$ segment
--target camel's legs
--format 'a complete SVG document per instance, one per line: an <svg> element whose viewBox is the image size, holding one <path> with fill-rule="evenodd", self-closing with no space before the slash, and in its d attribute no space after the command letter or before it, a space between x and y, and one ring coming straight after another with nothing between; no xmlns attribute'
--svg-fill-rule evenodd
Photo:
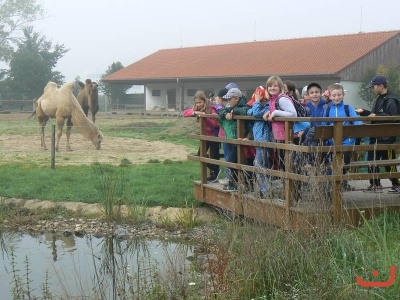
<svg viewBox="0 0 400 300"><path fill-rule="evenodd" d="M45 116L38 116L38 120L40 128L41 140L41 146L43 150L47 150L48 149L45 142L45 138L44 133L45 127L49 118Z"/></svg>
<svg viewBox="0 0 400 300"><path fill-rule="evenodd" d="M66 133L67 143L67 151L72 151L71 147L70 146L70 141L71 129L73 125L70 117L69 119L68 117L67 122L67 129Z"/></svg>
<svg viewBox="0 0 400 300"><path fill-rule="evenodd" d="M57 134L55 150L58 151L59 151L59 147L60 137L61 139L64 123L64 118L57 118ZM68 149L68 141L67 143L67 151Z"/></svg>
<svg viewBox="0 0 400 300"><path fill-rule="evenodd" d="M83 107L83 110L86 117L88 116L89 107Z"/></svg>
<svg viewBox="0 0 400 300"><path fill-rule="evenodd" d="M95 114L97 113L93 112L92 113L92 120L94 124L95 122Z"/></svg>

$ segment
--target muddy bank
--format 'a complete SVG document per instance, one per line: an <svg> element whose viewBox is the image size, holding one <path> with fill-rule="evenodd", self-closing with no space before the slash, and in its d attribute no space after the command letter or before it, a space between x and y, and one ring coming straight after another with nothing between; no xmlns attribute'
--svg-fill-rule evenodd
<svg viewBox="0 0 400 300"><path fill-rule="evenodd" d="M174 226L174 223L183 218L184 209L171 207L165 208L160 206L147 208L145 209L144 220L140 222L130 222L128 207L122 206L122 215L127 216L124 221L119 224L109 223L103 219L103 213L101 205L97 204L89 204L81 202L58 202L34 200L27 200L12 198L3 200L3 207L18 207L20 216L10 219L4 218L3 223L3 229L8 230L61 233L68 235L74 234L79 235L92 234L98 237L115 235L123 238L146 237L165 239L193 239L202 238L211 233L211 226L219 217L216 211L208 207L194 208L193 215L198 225L194 228L184 229ZM56 208L62 211L68 211L73 213L73 217L61 213L47 218L40 218L40 211L45 212ZM30 218L30 212L35 212L36 218Z"/></svg>

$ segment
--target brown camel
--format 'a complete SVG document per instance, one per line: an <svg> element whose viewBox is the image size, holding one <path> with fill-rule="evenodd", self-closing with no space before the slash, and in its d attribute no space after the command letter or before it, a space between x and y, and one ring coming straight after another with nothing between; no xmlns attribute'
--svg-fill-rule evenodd
<svg viewBox="0 0 400 300"><path fill-rule="evenodd" d="M59 143L65 121L67 119L67 130L66 134L67 138L67 151L71 151L70 142L71 127L74 125L82 135L93 143L97 150L99 150L103 139L103 136L95 124L86 117L81 107L72 92L75 83L67 83L58 89L57 84L53 82L49 82L44 89L44 94L35 102L36 109L32 115L36 114L41 128L41 145L44 150L47 150L44 135L44 129L49 118L55 118L58 127L57 134L56 145L55 147L58 152L59 148Z"/></svg>
<svg viewBox="0 0 400 300"><path fill-rule="evenodd" d="M90 110L92 115L92 120L94 124L95 120L95 116L99 109L98 100L98 85L96 82L92 82L91 79L86 79L84 83L80 81L78 81L79 87L80 85L80 90L77 96L77 99L83 110L86 116L88 116L88 112L90 108Z"/></svg>

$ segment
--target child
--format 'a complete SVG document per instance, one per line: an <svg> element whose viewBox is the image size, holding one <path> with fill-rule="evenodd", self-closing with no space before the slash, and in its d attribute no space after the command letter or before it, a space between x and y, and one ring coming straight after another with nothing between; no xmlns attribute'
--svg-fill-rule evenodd
<svg viewBox="0 0 400 300"><path fill-rule="evenodd" d="M225 137L230 138L237 139L237 123L235 119L233 119L233 115L246 115L248 108L247 102L241 91L237 88L231 88L223 98L229 101L229 107L228 105L218 111L218 115L220 116L222 126L225 132ZM224 190L230 190L234 191L237 190L237 181L238 181L236 169L230 169L231 172L228 184L223 187ZM237 148L235 144L231 144L227 143L227 149L228 154L227 161L233 163L237 163Z"/></svg>
<svg viewBox="0 0 400 300"><path fill-rule="evenodd" d="M216 98L215 99L216 104L215 106L217 113L226 106L227 106L228 103L227 99L223 99L223 95L224 96L227 94L228 90L227 88L222 88L218 93ZM225 178L219 180L219 183L226 185L229 183L230 173L230 169L227 167L225 167ZM222 143L221 142L223 151L224 159L226 161L228 161L228 148L227 143ZM220 124L218 136L218 137L225 138L225 133L221 123ZM217 121L220 122L220 119Z"/></svg>
<svg viewBox="0 0 400 300"><path fill-rule="evenodd" d="M378 97L373 103L371 111L361 109L357 109L361 116L368 116L372 117L379 116L393 116L400 115L400 104L398 96L388 90L387 81L386 77L377 74L371 81L367 88L370 88ZM367 152L367 161L378 160L386 160L396 157L394 150L373 150ZM396 137L378 137L378 138L369 138L369 144L391 144L396 143ZM370 186L366 189L369 191L378 192L382 190L381 182L379 178L374 179L370 179ZM398 178L390 178L392 186L388 193L393 194L400 194L400 183ZM368 173L379 173L379 167L368 167ZM385 166L386 172L390 172L395 171L396 166ZM376 123L380 121L373 121L370 123Z"/></svg>
<svg viewBox="0 0 400 300"><path fill-rule="evenodd" d="M285 122L281 121L275 121L274 118L277 117L297 117L297 113L293 103L291 99L285 93L284 85L280 77L276 76L271 76L267 81L266 85L269 96L270 101L269 108L270 110L263 115L263 119L271 122L273 136L277 142L285 143ZM279 165L279 169L283 170L285 169L284 162L284 151L281 149L278 150ZM276 105L278 100L280 109L276 109L277 105Z"/></svg>
<svg viewBox="0 0 400 300"><path fill-rule="evenodd" d="M303 121L299 122L295 122L293 128L293 130L295 137L294 143L298 145L301 144L302 140L303 133L308 130L310 126L310 122L306 121ZM293 100L291 101L295 100L299 101L299 97L298 92L294 83L294 82L288 80L284 82L284 85L285 93ZM308 107L306 107L306 112L307 110L308 115L310 115L310 111Z"/></svg>
<svg viewBox="0 0 400 300"><path fill-rule="evenodd" d="M309 98L309 100L306 105L310 110L310 117L318 118L323 117L324 113L328 106L327 102L322 98L321 94L322 90L321 86L317 83L313 82L314 83L310 83L307 87L307 91ZM321 122L313 122L312 121L311 126L316 126L321 125Z"/></svg>
<svg viewBox="0 0 400 300"><path fill-rule="evenodd" d="M342 85L335 83L328 87L330 93L330 97L332 104L324 113L324 117L347 117L344 101L344 97L345 93ZM355 145L356 139L348 137L343 139L342 144L346 146L351 146ZM343 154L343 158L344 164L349 164L351 159L352 151L344 151ZM351 105L348 105L349 117L357 117L355 110ZM348 191L354 190L348 183L347 181L343 181L342 186L343 190ZM342 125L351 125L349 124L358 125L363 125L362 121L353 121L351 124L350 121L344 121ZM327 121L322 123L322 125L333 125L332 122ZM347 173L349 169L343 169L343 174ZM331 140L327 144L333 145Z"/></svg>
<svg viewBox="0 0 400 300"><path fill-rule="evenodd" d="M214 105L210 105L208 101L204 92L198 90L194 97L194 104L193 108L186 109L183 113L183 117L197 117L202 114L216 114L216 111ZM219 129L219 125L216 118L206 118L206 135L211 136L217 136ZM210 151L210 158L214 159L219 160L219 143L217 142L206 141L206 151ZM209 164L206 166L210 169L210 173L206 180L209 182L216 182L220 173L220 169L218 165ZM198 155L200 155L200 148L198 151Z"/></svg>
<svg viewBox="0 0 400 300"><path fill-rule="evenodd" d="M255 91L251 99L247 104L251 107L246 114L254 116L256 120L253 125L253 135L255 141L266 142L271 142L272 140L271 126L270 122L265 122L262 117L269 109L269 99L264 86L259 86ZM261 169L264 168L272 168L272 149L268 148L260 147L256 147L256 150L254 162L254 166ZM260 197L264 197L266 193L267 189L266 182L266 176L263 174L257 173L256 176L260 189Z"/></svg>

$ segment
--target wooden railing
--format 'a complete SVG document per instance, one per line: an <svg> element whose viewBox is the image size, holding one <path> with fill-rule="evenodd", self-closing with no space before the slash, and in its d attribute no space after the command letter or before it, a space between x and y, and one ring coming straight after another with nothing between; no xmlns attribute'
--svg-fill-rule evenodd
<svg viewBox="0 0 400 300"><path fill-rule="evenodd" d="M245 172L261 173L285 179L285 208L288 215L292 206L297 200L293 191L295 183L301 181L305 182L309 181L309 176L297 173L293 167L293 153L304 154L327 153L332 154L332 175L321 174L315 175L314 182L332 182L332 200L333 220L334 224L340 223L343 216L343 211L341 185L344 180L368 180L372 178L400 178L400 172L361 173L357 172L357 168L372 166L400 165L400 158L383 161L354 161L345 166L342 161L343 152L348 151L356 152L361 151L392 150L400 151L400 144L385 144L342 146L342 138L351 137L355 138L389 136L400 136L400 117L351 117L329 118L275 118L275 121L285 121L286 136L285 143L276 143L238 140L209 136L205 135L205 118L218 118L218 115L200 115L200 135L189 135L189 138L200 140L200 156L189 155L188 159L200 162L201 169L201 185L207 184L207 163L233 168ZM243 146L247 145L285 150L285 170L260 169L253 166L245 165ZM321 141L332 138L334 146L303 146L294 144L293 125L295 121L308 121L312 122L329 121L333 126L321 126L316 128L314 138ZM206 141L229 143L237 145L238 149L237 163L231 163L224 161L207 158L206 147ZM237 138L245 138L245 122L251 120L257 120L253 117L245 116L235 116L237 123ZM343 125L343 121L354 121L356 120L364 121L364 125ZM351 168L348 173L343 174L343 167ZM370 124L371 121L387 122L389 123ZM239 181L243 179L240 175Z"/></svg>

